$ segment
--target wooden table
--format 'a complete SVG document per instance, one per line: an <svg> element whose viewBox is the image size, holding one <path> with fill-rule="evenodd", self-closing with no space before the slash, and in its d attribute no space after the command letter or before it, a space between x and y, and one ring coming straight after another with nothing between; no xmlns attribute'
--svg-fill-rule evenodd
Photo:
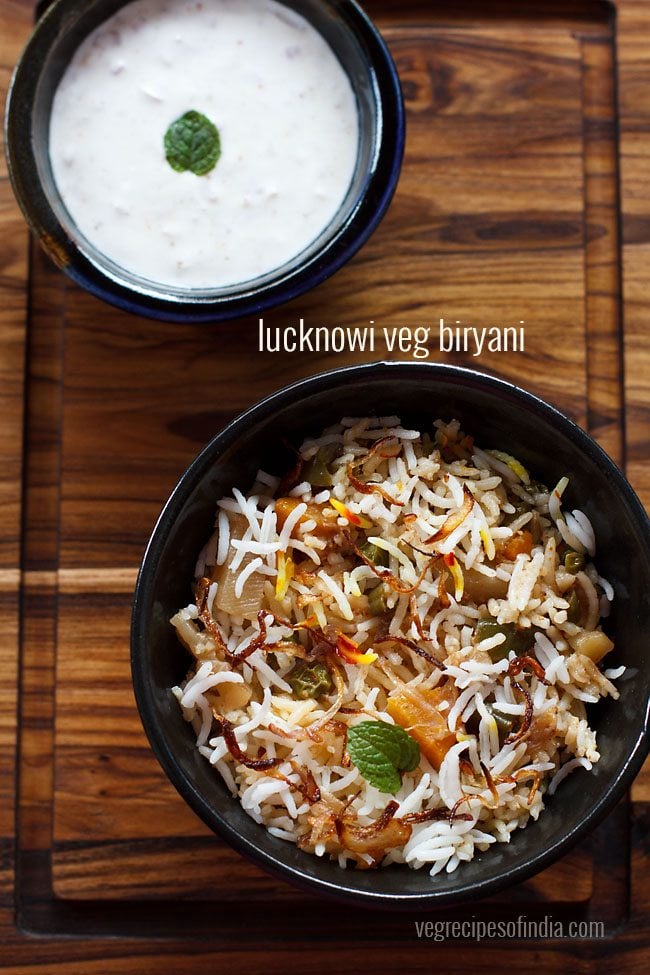
<svg viewBox="0 0 650 975"><path fill-rule="evenodd" d="M596 972L610 954L617 972L646 972L649 960L648 836L650 777L647 765L625 801L588 842L515 892L452 912L451 917L562 919L605 922L605 938L430 942L417 940L414 920L324 905L266 877L218 842L174 794L148 749L133 705L128 672L128 618L135 571L157 511L191 456L230 416L291 379L365 357L358 355L257 353L255 321L219 327L183 328L130 318L78 292L29 242L2 164L0 175L0 612L2 620L0 703L0 968L12 972L163 973L307 970L463 972L480 964L515 970ZM650 501L650 466L647 452L650 393L650 7L646 0L504 3L369 0L367 7L381 25L399 65L409 114L409 138L402 181L390 213L361 255L317 292L265 316L270 325L292 324L301 316L313 324L436 325L440 317L470 325L527 323L524 353L444 355L430 342L431 357L472 365L521 381L585 424L622 465L646 504ZM3 92L33 19L30 0L0 0L0 71ZM380 341L373 358L387 354Z"/></svg>

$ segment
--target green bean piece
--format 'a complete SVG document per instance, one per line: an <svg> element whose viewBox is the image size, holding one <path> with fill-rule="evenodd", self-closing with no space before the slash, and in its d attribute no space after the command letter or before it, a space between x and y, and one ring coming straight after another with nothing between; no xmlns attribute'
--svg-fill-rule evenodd
<svg viewBox="0 0 650 975"><path fill-rule="evenodd" d="M497 727L500 745L501 745L512 731L514 724L512 717L504 714L498 709L498 705L491 702L486 704L486 708L493 717ZM467 731L472 734L478 735L481 716L478 711L475 711L468 720L466 724Z"/></svg>
<svg viewBox="0 0 650 975"><path fill-rule="evenodd" d="M301 700L312 698L317 699L325 694L331 693L333 689L333 682L327 666L321 662L310 663L299 659L288 676L287 680L295 694Z"/></svg>
<svg viewBox="0 0 650 975"><path fill-rule="evenodd" d="M564 565L566 569L570 574L575 575L583 569L585 565L585 558L583 554L573 550L569 549L564 556Z"/></svg>
<svg viewBox="0 0 650 975"><path fill-rule="evenodd" d="M571 593L568 600L569 604L569 607L567 611L567 620L572 623L579 624L582 616L582 609L579 598L574 588Z"/></svg>
<svg viewBox="0 0 650 975"><path fill-rule="evenodd" d="M373 543L367 542L360 548L360 551L370 563L378 567L387 567L389 563L389 559L388 552Z"/></svg>
<svg viewBox="0 0 650 975"><path fill-rule="evenodd" d="M512 718L502 713L495 704L490 703L485 706L489 712L493 717L497 726L500 744L502 744L512 731L514 724Z"/></svg>
<svg viewBox="0 0 650 975"><path fill-rule="evenodd" d="M332 485L333 479L329 466L332 462L340 453L341 449L339 444L328 444L320 448L311 460L306 463L302 473L303 479L309 482L312 486L319 487L328 487Z"/></svg>
<svg viewBox="0 0 650 975"><path fill-rule="evenodd" d="M493 618L483 618L478 621L475 633L477 642L490 638L500 633L504 632L504 628Z"/></svg>
<svg viewBox="0 0 650 975"><path fill-rule="evenodd" d="M387 607L385 593L385 588L382 582L380 583L368 593L368 603L370 611L373 616L380 616L387 612Z"/></svg>
<svg viewBox="0 0 650 975"><path fill-rule="evenodd" d="M488 651L493 663L507 658L512 650L518 656L527 654L534 644L535 632L533 628L520 628L514 623L500 624L492 618L479 619L475 632L476 642L480 642L501 633L505 635L506 640Z"/></svg>
<svg viewBox="0 0 650 975"><path fill-rule="evenodd" d="M535 629L531 627L525 629L518 627L514 624L508 624L512 629L512 635L506 638L506 645L518 655L524 655L530 652L535 642Z"/></svg>

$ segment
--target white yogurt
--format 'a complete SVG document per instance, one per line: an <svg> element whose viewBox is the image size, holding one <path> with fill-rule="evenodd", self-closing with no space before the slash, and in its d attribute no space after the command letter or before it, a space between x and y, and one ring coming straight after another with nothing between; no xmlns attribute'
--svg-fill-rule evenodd
<svg viewBox="0 0 650 975"><path fill-rule="evenodd" d="M153 282L184 288L213 288L246 281L277 268L307 247L333 219L349 188L358 153L359 123L354 93L344 69L324 39L305 19L274 0L134 0L89 36L76 52L55 93L50 126L50 157L55 181L70 216L83 236L118 265ZM191 109L206 115L219 129L222 155L213 171L203 176L174 171L166 160L163 139L170 124Z"/></svg>

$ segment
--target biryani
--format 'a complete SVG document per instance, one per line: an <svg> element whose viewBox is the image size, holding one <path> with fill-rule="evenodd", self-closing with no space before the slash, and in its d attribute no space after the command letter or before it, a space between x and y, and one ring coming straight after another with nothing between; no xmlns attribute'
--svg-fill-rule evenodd
<svg viewBox="0 0 650 975"><path fill-rule="evenodd" d="M405 428L398 417L348 418L303 443L282 479L260 470L252 488L217 501L215 529L198 559L193 601L170 620L193 659L185 681L172 690L196 736L196 746L250 816L276 836L314 854L365 868L395 863L447 873L538 817L562 780L577 769L590 770L599 759L598 744L586 710L603 696L619 697L613 682L625 668L604 669L603 660L614 646L601 627L614 593L596 569L594 528L582 510L562 510L568 476L549 490L507 451L479 447L457 422L437 421L423 432Z"/></svg>

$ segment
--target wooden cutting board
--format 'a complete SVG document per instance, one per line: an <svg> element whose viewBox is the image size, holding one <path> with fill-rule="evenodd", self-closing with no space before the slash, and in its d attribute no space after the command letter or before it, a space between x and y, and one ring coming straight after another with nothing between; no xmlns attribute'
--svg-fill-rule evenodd
<svg viewBox="0 0 650 975"><path fill-rule="evenodd" d="M646 480L647 374L636 357L649 315L637 264L630 264L631 299L622 306L623 255L620 229L624 214L641 245L649 235L648 180L638 184L638 151L649 153L650 99L646 93L644 123L621 158L621 112L637 110L642 83L650 84L650 64L634 73L622 98L616 84L617 26L607 3L436 3L377 0L366 5L383 30L402 77L408 117L408 143L400 186L388 215L372 239L344 270L314 292L264 316L266 325L376 326L375 353L258 351L258 319L205 327L164 325L122 314L71 286L37 249L32 250L28 283L22 543L18 680L15 892L20 929L47 937L37 947L11 934L5 965L77 957L60 939L76 935L88 960L83 971L185 971L184 952L243 951L236 965L257 967L257 951L274 950L278 971L309 943L324 961L342 947L365 944L375 967L383 968L377 945L403 959L406 944L415 970L431 961L430 946L415 941L414 919L325 905L266 875L217 840L176 795L150 752L135 709L129 673L129 616L135 573L158 511L182 471L201 446L237 413L287 382L333 367L374 358L411 358L386 349L383 327L430 328L426 351L430 359L464 364L514 380L549 400L589 429L616 460ZM481 904L446 912L444 917L513 917L544 918L604 922L605 941L586 927L583 956L624 946L635 963L648 932L642 876L648 789L642 776L634 792L585 843L533 880ZM442 352L439 347L439 319L454 327L525 326L525 349L517 352ZM514 947L504 959L527 972L537 952L554 971L576 956L574 943L536 940ZM620 159L646 198L632 194L630 216L623 213L619 196ZM6 619L14 621L16 546L7 545ZM630 20L627 52L636 52L631 0L618 6ZM444 968L454 972L467 964L448 946ZM640 30L650 53L650 16L639 14ZM13 853L7 844L7 892L12 885ZM172 954L156 946L155 938L173 939Z"/></svg>

